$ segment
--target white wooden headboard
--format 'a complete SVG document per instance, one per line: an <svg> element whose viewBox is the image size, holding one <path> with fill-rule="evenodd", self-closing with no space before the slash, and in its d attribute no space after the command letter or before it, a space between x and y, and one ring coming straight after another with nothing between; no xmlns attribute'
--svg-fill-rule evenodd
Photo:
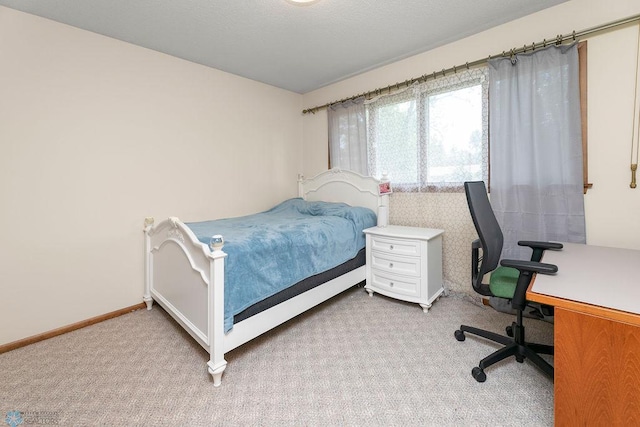
<svg viewBox="0 0 640 427"><path fill-rule="evenodd" d="M314 177L309 179L299 176L299 196L309 201L317 201L340 202L346 203L352 206L361 206L369 208L378 214L379 207L383 206L388 207L388 195L379 195L379 188L380 181L372 177L367 177L351 171L334 168L319 174Z"/></svg>

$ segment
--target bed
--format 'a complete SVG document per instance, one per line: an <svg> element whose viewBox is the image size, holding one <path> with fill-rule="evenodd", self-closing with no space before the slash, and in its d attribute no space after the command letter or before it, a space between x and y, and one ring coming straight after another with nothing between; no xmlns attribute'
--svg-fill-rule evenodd
<svg viewBox="0 0 640 427"><path fill-rule="evenodd" d="M214 386L219 386L226 366L225 353L239 346L365 280L364 250L359 251L354 257L327 271L310 276L252 305L233 315L231 327L229 323L230 314L225 312L225 277L232 277L232 271L225 272L225 235L202 236L197 223L185 223L173 216L156 224L153 218L148 217L145 221L145 281L144 300L149 311L154 301L162 307L204 348L209 352L208 372L212 375ZM376 214L381 206L388 210L388 195L380 193L378 180L345 170L332 169L309 179L298 177L298 192L299 200L310 202L316 206L324 202L341 203L354 207L368 208ZM288 210L293 203L296 207L302 203L294 200L285 204ZM235 261L249 254L235 256ZM227 250L231 252L232 246L230 242ZM384 214L377 221L384 220Z"/></svg>

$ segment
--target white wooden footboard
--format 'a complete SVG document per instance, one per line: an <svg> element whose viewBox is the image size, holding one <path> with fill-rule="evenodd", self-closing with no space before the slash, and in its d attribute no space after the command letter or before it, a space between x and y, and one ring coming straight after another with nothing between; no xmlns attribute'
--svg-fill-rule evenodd
<svg viewBox="0 0 640 427"><path fill-rule="evenodd" d="M154 226L154 218L145 218L145 283L144 300L150 310L155 299L210 355L208 370L213 377L214 386L219 386L227 363L224 357L225 353L273 328L356 284L365 280L365 267L363 266L236 324L228 334L224 334L224 259L227 255L222 251L224 242L221 236L213 236L209 245L199 242L191 230L177 218L172 217ZM308 181L299 176L299 196L309 200L321 200L347 203L353 206L366 206L376 211L383 206L388 206L388 196L378 194L379 181L346 171L329 170Z"/></svg>
<svg viewBox="0 0 640 427"><path fill-rule="evenodd" d="M224 261L226 254L222 251L223 243L222 238L211 243L211 249L206 245L198 241L192 231L177 218L172 217L153 227L153 219L145 220L146 248L146 272L144 300L150 310L154 299L159 304L199 343L210 353L208 368L216 386L220 384L222 373L227 365L224 359Z"/></svg>

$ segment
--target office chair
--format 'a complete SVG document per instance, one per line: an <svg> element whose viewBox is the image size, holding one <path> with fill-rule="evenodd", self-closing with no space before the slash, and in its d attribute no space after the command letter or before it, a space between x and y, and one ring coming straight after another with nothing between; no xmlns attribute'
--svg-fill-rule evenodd
<svg viewBox="0 0 640 427"><path fill-rule="evenodd" d="M548 249L561 250L563 244L548 242L520 241L518 245L530 247L533 251L531 261L503 260L498 267L503 245L503 235L490 204L484 181L464 182L465 191L470 211L479 239L472 243L472 285L475 291L484 296L494 296L511 300L512 307L516 312L516 321L506 328L507 336L469 326L463 325L453 334L458 341L464 341L466 332L500 343L503 347L481 360L478 366L472 369L472 377L482 383L487 379L484 369L510 356L514 356L518 362L523 363L526 357L546 374L553 378L553 367L537 354L553 354L553 346L525 342L525 330L523 324L523 312L527 305L526 292L534 273L553 274L558 270L555 265L540 263L544 251ZM491 272L489 285L482 283L484 275Z"/></svg>

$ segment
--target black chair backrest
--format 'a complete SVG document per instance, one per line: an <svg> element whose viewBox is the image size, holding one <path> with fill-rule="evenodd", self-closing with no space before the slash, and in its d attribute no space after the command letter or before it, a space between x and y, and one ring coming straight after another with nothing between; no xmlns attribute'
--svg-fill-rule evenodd
<svg viewBox="0 0 640 427"><path fill-rule="evenodd" d="M482 288L482 279L485 274L496 269L500 260L503 244L503 235L492 208L489 201L485 184L482 180L481 181L465 182L464 186L469 208L476 230L478 234L482 250L482 261L475 281L472 286L478 291Z"/></svg>

